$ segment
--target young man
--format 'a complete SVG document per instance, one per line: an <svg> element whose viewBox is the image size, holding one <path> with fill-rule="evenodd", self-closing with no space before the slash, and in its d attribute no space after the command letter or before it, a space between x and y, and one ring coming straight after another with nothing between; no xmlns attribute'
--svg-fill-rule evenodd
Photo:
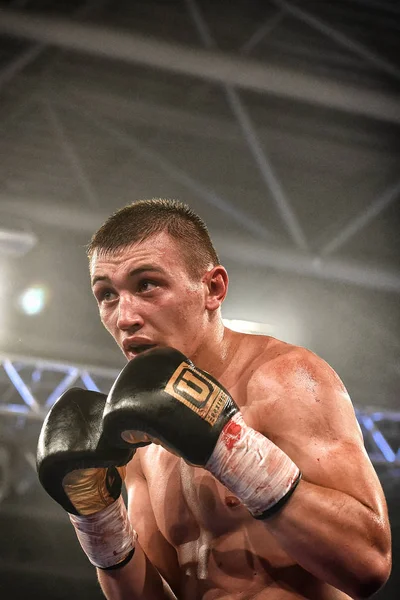
<svg viewBox="0 0 400 600"><path fill-rule="evenodd" d="M89 397L101 407L91 410L83 392L74 402L66 398L64 411L80 404L79 412L88 411L76 437L92 439L85 449L91 459L60 471L64 507L69 511L82 546L97 569L102 590L109 600L178 598L184 600L288 600L292 599L335 600L370 597L387 581L391 566L390 530L383 490L367 455L351 401L338 375L320 358L309 351L267 336L254 336L234 332L223 326L220 309L228 288L228 276L213 247L205 225L187 206L171 200L138 201L113 214L93 237L88 252L92 285L102 321L129 361L107 398ZM92 436L107 422L107 410L114 415L123 406L116 439L135 450L123 458L115 456L112 442L107 450ZM39 464L52 443L54 429L69 439L72 419L52 413L44 425ZM214 418L205 417L203 387L212 390ZM128 499L127 514L119 493L124 475ZM183 367L180 389L174 387ZM152 425L143 425L151 411ZM64 449L68 454L73 445L69 440ZM119 469L111 477L110 463ZM117 493L110 493L117 481Z"/></svg>

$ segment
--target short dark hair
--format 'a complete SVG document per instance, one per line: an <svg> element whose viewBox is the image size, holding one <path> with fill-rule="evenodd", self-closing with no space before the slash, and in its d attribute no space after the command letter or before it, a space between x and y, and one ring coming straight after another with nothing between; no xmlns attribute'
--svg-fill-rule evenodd
<svg viewBox="0 0 400 600"><path fill-rule="evenodd" d="M165 231L181 245L190 275L196 278L202 275L211 265L215 266L219 264L219 259L212 242L206 225L202 219L187 205L176 200L158 198L154 199L136 201L114 212L93 235L87 247L87 255L90 261L95 249L105 254L137 242L143 241L147 237Z"/></svg>

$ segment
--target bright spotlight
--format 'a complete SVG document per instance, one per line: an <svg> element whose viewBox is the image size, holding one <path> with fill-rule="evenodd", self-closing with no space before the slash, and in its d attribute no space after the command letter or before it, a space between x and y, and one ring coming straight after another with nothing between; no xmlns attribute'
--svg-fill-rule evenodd
<svg viewBox="0 0 400 600"><path fill-rule="evenodd" d="M223 319L224 324L230 329L238 332L251 334L272 336L290 344L305 346L309 347L309 343L305 329L297 316L288 310L286 315L279 309L272 312L272 308L270 312L271 319L270 323L254 322L254 321L235 319Z"/></svg>
<svg viewBox="0 0 400 600"><path fill-rule="evenodd" d="M268 324L245 320L235 319L225 319L224 317L223 321L226 326L231 329L238 332L262 335L271 335L272 326Z"/></svg>
<svg viewBox="0 0 400 600"><path fill-rule="evenodd" d="M19 301L20 306L24 313L28 315L34 315L40 313L43 309L46 303L47 295L45 288L41 286L33 286L26 289L21 295Z"/></svg>

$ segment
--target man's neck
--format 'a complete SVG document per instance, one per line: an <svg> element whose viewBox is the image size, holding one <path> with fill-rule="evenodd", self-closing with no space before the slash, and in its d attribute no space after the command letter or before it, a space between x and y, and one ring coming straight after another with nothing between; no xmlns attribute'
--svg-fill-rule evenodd
<svg viewBox="0 0 400 600"><path fill-rule="evenodd" d="M236 352L237 347L240 342L241 335L228 329L221 323L220 327L214 329L213 334L208 337L205 341L190 358L197 367L213 375L216 379L220 379L223 375L231 362Z"/></svg>

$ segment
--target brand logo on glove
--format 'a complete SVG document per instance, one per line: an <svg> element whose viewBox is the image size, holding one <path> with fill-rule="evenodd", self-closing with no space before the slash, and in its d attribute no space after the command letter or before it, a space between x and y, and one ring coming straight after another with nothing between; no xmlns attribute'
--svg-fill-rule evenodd
<svg viewBox="0 0 400 600"><path fill-rule="evenodd" d="M225 405L228 398L225 392L203 374L201 374L188 366L186 362L182 362L176 370L167 384L165 391L187 406L210 424L214 425L221 413Z"/></svg>

